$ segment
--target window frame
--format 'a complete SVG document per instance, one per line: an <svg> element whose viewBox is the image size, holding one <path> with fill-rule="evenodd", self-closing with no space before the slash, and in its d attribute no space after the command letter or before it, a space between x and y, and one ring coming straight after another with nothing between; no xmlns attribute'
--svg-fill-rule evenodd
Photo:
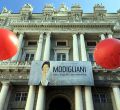
<svg viewBox="0 0 120 110"><path fill-rule="evenodd" d="M87 56L89 61L94 62L95 62L93 52L92 51L88 51ZM92 54L93 56L93 61L90 60L89 54Z"/></svg>
<svg viewBox="0 0 120 110"><path fill-rule="evenodd" d="M91 48L94 48L97 44L97 42L96 40L87 40L86 42L86 46ZM88 46L87 43L88 42L95 42L96 44L95 46Z"/></svg>
<svg viewBox="0 0 120 110"><path fill-rule="evenodd" d="M35 54L33 53L27 53L26 51L24 60L26 61L33 61L35 56ZM26 60L26 55L28 54L29 55L28 60ZM33 60L31 60L31 55L34 55Z"/></svg>
<svg viewBox="0 0 120 110"><path fill-rule="evenodd" d="M26 49L28 50L24 50L22 57L22 61L25 61L26 55L27 54L34 54L34 57L32 61L34 60L35 56L35 51L34 50L30 50ZM26 61L31 61L29 57L29 60Z"/></svg>
<svg viewBox="0 0 120 110"><path fill-rule="evenodd" d="M21 91L16 91L14 100L17 102L20 102L27 101L28 93L29 92ZM17 96L17 94L20 94L20 96ZM27 95L22 95L25 94ZM24 99L24 100L23 101L23 99Z"/></svg>
<svg viewBox="0 0 120 110"><path fill-rule="evenodd" d="M66 61L66 53L61 53L57 53L57 59L56 57L57 61ZM58 60L58 54L60 55L60 60ZM65 60L63 60L63 55L65 55Z"/></svg>
<svg viewBox="0 0 120 110"><path fill-rule="evenodd" d="M37 40L28 40L27 42L27 46L33 46L31 47L36 46L37 46L38 42ZM29 45L29 42L36 42L36 45Z"/></svg>
<svg viewBox="0 0 120 110"><path fill-rule="evenodd" d="M69 50L58 50L60 49L56 50L55 49L54 60L57 61L57 54L61 53L66 54L66 60L64 61L68 61L69 59Z"/></svg>
<svg viewBox="0 0 120 110"><path fill-rule="evenodd" d="M94 103L106 103L108 102L107 95L108 94L102 93L96 93L92 95L94 96L93 97ZM100 96L102 95L106 96L103 98ZM96 98L95 99L95 95L98 95L98 97ZM103 100L104 98L104 102ZM96 101L97 99L97 102Z"/></svg>
<svg viewBox="0 0 120 110"><path fill-rule="evenodd" d="M57 45L58 42L67 42L65 43L67 44L62 46L68 46L68 40L56 40L56 45L57 47L61 47L62 45Z"/></svg>

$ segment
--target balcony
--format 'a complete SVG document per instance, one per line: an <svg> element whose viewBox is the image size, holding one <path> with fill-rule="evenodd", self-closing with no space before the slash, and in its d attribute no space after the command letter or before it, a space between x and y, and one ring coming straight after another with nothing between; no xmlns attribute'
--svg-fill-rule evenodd
<svg viewBox="0 0 120 110"><path fill-rule="evenodd" d="M30 69L31 66L31 62L25 61L1 61L0 64L0 70L11 69Z"/></svg>
<svg viewBox="0 0 120 110"><path fill-rule="evenodd" d="M30 70L31 66L31 61L0 61L0 70L11 69L11 70L14 69L25 69ZM120 68L116 69L111 69L113 70L102 68L101 66L97 65L95 61L93 61L91 62L93 70L97 71L98 70L107 71L105 72L110 71L116 72L114 71L120 71Z"/></svg>

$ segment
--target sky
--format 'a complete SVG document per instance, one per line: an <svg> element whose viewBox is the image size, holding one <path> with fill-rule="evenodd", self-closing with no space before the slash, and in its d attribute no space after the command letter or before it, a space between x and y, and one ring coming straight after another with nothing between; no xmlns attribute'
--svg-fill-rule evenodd
<svg viewBox="0 0 120 110"><path fill-rule="evenodd" d="M9 10L10 10L14 13L18 13L25 3L28 3L32 5L33 7L33 13L41 13L45 4L51 3L57 11L57 9L59 9L60 4L64 3L68 8L70 11L71 6L76 3L79 4L80 4L81 8L82 6L83 12L84 13L91 13L93 12L93 8L95 4L99 3L100 5L101 3L105 6L105 10L106 9L108 13L116 13L119 8L120 10L120 0L0 0L0 12L1 12L3 7L5 7Z"/></svg>

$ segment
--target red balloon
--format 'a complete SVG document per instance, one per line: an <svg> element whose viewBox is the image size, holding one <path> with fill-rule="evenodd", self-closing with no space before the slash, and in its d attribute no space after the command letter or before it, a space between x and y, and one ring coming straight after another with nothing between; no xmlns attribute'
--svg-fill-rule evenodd
<svg viewBox="0 0 120 110"><path fill-rule="evenodd" d="M119 67L120 67L120 40L113 38L106 38L108 39L103 40L97 44L95 49L94 52L94 58L96 62L96 63L104 68L109 69L115 69Z"/></svg>
<svg viewBox="0 0 120 110"><path fill-rule="evenodd" d="M6 60L12 57L17 53L18 47L18 40L16 36L13 32L9 31L10 30L0 28L0 60Z"/></svg>

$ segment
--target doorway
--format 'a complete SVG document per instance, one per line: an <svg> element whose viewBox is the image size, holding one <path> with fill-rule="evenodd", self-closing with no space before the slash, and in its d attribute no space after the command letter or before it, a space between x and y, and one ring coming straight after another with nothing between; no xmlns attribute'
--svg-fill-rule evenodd
<svg viewBox="0 0 120 110"><path fill-rule="evenodd" d="M65 97L59 96L60 97L55 97L51 102L49 105L49 110L71 110L71 104L70 103Z"/></svg>

